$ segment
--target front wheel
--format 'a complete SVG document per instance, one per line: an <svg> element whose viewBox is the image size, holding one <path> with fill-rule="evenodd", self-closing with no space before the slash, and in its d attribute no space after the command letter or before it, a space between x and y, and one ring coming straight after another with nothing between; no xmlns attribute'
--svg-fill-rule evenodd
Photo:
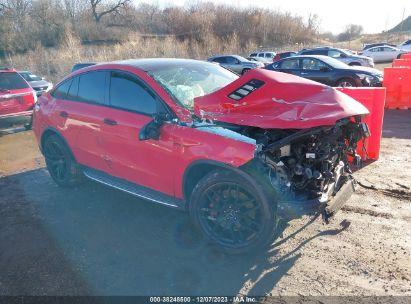
<svg viewBox="0 0 411 304"><path fill-rule="evenodd" d="M191 197L190 204L190 215L193 221L208 240L217 245L224 251L230 254L237 254L249 252L268 245L273 239L277 221L274 207L269 202L262 189L258 189L243 177L236 173L230 171L216 170L205 176L196 186Z"/></svg>
<svg viewBox="0 0 411 304"><path fill-rule="evenodd" d="M81 183L82 179L82 173L75 161L71 155L69 149L63 141L57 135L51 135L46 138L43 146L43 150L45 158L46 165L51 177L59 186L64 187L72 187L77 185Z"/></svg>

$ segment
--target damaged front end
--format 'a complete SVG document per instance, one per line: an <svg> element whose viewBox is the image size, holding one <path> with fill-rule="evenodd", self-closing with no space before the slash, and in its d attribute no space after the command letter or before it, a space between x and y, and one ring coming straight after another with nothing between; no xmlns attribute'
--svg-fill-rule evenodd
<svg viewBox="0 0 411 304"><path fill-rule="evenodd" d="M355 182L351 174L350 161L361 159L356 153L357 143L369 135L368 126L358 117L351 119L342 119L333 126L326 126L300 130L283 130L273 129L267 130L251 127L237 128L237 132L255 139L259 147L254 160L250 163L245 165L243 169L260 178L267 180L263 184L274 189L279 217L288 219L299 217L304 214L308 214L322 210L325 221L340 209L354 191Z"/></svg>
<svg viewBox="0 0 411 304"><path fill-rule="evenodd" d="M361 158L356 154L357 144L370 135L368 126L360 119L369 112L364 106L348 96L329 87L294 76L266 71L251 71L225 88L195 100L195 109L198 116L212 120L220 126L231 130L256 141L256 154L254 159L241 167L256 178L274 198L279 216L286 219L295 218L305 214L322 211L326 221L345 203L354 191L355 182L350 168L350 162L360 164Z"/></svg>

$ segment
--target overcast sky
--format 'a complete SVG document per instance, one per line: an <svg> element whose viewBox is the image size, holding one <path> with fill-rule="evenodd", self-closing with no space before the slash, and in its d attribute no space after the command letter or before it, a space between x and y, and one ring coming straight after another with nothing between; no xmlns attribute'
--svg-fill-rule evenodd
<svg viewBox="0 0 411 304"><path fill-rule="evenodd" d="M338 33L344 30L345 25L351 23L364 25L363 26L366 33L377 33L391 28L400 22L402 19L404 8L405 10L405 17L411 15L411 0L311 0L261 0L257 1L247 0L194 0L197 2L211 2L243 7L256 6L265 8L278 9L282 11L287 11L307 18L309 14L316 14L320 17L322 30ZM132 0L136 3L143 2L158 4L162 6L171 5L175 5L184 6L189 1L183 0L176 0L172 1L168 0Z"/></svg>

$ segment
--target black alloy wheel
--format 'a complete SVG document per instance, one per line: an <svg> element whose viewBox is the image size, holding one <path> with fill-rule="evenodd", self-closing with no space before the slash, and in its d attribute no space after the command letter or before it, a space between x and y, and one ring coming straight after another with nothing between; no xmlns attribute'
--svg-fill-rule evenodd
<svg viewBox="0 0 411 304"><path fill-rule="evenodd" d="M71 187L76 185L80 183L82 175L79 169L71 155L68 149L64 143L57 135L52 135L47 137L44 143L43 147L43 151L48 171L53 179L59 186L66 187Z"/></svg>

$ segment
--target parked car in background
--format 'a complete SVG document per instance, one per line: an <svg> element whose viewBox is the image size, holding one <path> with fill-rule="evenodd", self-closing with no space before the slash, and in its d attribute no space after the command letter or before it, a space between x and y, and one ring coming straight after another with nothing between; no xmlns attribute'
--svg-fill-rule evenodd
<svg viewBox="0 0 411 304"><path fill-rule="evenodd" d="M276 54L275 52L254 52L250 54L249 57L255 58L255 60L262 62L266 64L273 62L273 58L277 55Z"/></svg>
<svg viewBox="0 0 411 304"><path fill-rule="evenodd" d="M263 63L255 61L251 61L245 58L238 55L219 55L217 56L213 56L207 59L207 61L212 62L218 63L219 64L223 67L232 71L239 74L243 74L248 71L255 68L260 67L264 67L265 65Z"/></svg>
<svg viewBox="0 0 411 304"><path fill-rule="evenodd" d="M407 40L405 41L399 45L398 46L399 49L404 50L410 52L411 50L411 40Z"/></svg>
<svg viewBox="0 0 411 304"><path fill-rule="evenodd" d="M88 63L78 63L74 64L71 70L71 72L73 72L77 70L82 68L91 66L96 64L97 63L90 62Z"/></svg>
<svg viewBox="0 0 411 304"><path fill-rule="evenodd" d="M53 84L52 83L47 81L42 77L40 77L36 75L29 71L18 71L18 72L29 84L34 90L36 92L37 96L40 96L43 92L47 92L53 88Z"/></svg>
<svg viewBox="0 0 411 304"><path fill-rule="evenodd" d="M338 87L350 87L373 86L382 86L383 74L379 70L371 68L350 66L335 59L327 56L315 55L302 55L283 59L265 67L265 69L287 73L305 78L331 86Z"/></svg>
<svg viewBox="0 0 411 304"><path fill-rule="evenodd" d="M3 119L15 117L31 117L33 112L33 108L37 99L36 93L28 83L16 70L7 68L0 68L0 119Z"/></svg>
<svg viewBox="0 0 411 304"><path fill-rule="evenodd" d="M275 62L281 59L293 56L297 54L296 52L291 51L287 52L277 53L275 57L273 58L273 62Z"/></svg>
<svg viewBox="0 0 411 304"><path fill-rule="evenodd" d="M319 55L328 56L338 60L347 64L351 66L357 66L374 67L374 63L373 59L365 56L357 55L352 54L342 49L327 47L318 47L320 48L306 49L303 50L298 53L300 55Z"/></svg>
<svg viewBox="0 0 411 304"><path fill-rule="evenodd" d="M380 46L391 46L396 47L396 45L387 43L385 42L381 42L383 43L375 43L365 44L363 48L363 52L364 51L370 48Z"/></svg>
<svg viewBox="0 0 411 304"><path fill-rule="evenodd" d="M377 47L373 47L363 51L363 55L364 55L373 59L375 63L384 62L391 62L395 59L400 58L401 54L406 53L406 51L398 49L398 48L390 46L379 46Z"/></svg>
<svg viewBox="0 0 411 304"><path fill-rule="evenodd" d="M180 59L139 59L100 64L70 74L50 92L42 95L34 110L33 129L51 177L60 187L72 187L82 183L84 177L155 203L189 212L192 220L207 239L229 253L257 252L274 241L278 223L309 214L322 214L325 221L336 213L355 191L355 184L348 161L349 157L359 158L355 152L357 143L369 135L368 127L362 120L369 112L364 106L346 95L323 85L290 75L259 69L253 69L241 77L216 64L201 61Z"/></svg>

